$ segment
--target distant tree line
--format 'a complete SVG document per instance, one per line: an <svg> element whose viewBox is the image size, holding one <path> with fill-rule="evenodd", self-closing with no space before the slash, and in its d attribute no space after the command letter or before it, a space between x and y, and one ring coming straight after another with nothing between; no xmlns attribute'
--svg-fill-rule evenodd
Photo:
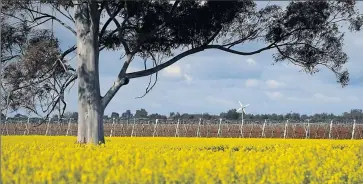
<svg viewBox="0 0 363 184"><path fill-rule="evenodd" d="M354 119L358 121L363 121L363 113L362 109L353 109L349 112L345 112L340 115L337 115L325 113L318 113L311 115L301 114L293 112L285 114L244 114L244 119L248 121L263 121L266 119L273 121L282 121L286 120L299 121L305 121L309 119L312 122L316 122L333 120L338 121L351 121ZM117 119L127 119L136 118L138 119L142 118L147 119L164 119L178 120L176 119L190 120L197 119L201 118L206 120L210 120L222 118L228 120L237 120L241 119L241 113L236 111L236 109L231 109L226 112L223 112L218 115L212 115L208 113L196 114L183 113L175 112L170 112L168 116L156 113L150 114L144 109L136 110L135 115L129 110L124 111L126 112L120 114L117 112L112 112L110 116L106 115L105 114L104 119L108 120ZM71 118L74 120L78 119L78 112L66 112L63 117L63 118L67 119ZM25 120L29 117L21 114L17 114L12 117L9 117L10 119ZM58 115L54 115L51 119L58 119ZM5 115L1 113L1 118L5 120ZM31 119L37 119L36 117Z"/></svg>

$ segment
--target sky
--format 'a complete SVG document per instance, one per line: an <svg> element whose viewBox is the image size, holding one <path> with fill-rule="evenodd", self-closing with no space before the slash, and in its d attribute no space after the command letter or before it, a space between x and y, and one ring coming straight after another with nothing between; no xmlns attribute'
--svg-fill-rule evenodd
<svg viewBox="0 0 363 184"><path fill-rule="evenodd" d="M149 81L148 77L130 80L129 84L121 88L106 108L105 113L109 115L113 112L123 113L128 109L134 113L137 109L145 108L149 113L159 113L167 115L171 112L190 113L203 113L218 114L233 108L239 108L238 100L245 104L250 104L246 111L253 114L270 113L284 114L291 112L298 112L302 114L311 114L324 112L338 114L357 108L363 109L363 31L356 33L346 32L344 51L349 55L349 62L344 66L350 73L351 80L349 85L343 88L336 81L335 75L327 69L321 67L322 71L312 76L303 72L297 67L286 62L273 64L273 50L247 57L229 54L218 50L210 50L186 57L165 69L159 73L159 79L153 90L143 98L136 100L136 96L142 96ZM123 63L120 59L121 51L103 51L100 55L100 72L101 92L103 96L115 79ZM63 27L57 25L54 27L56 36L60 39L63 51L76 43L75 36ZM68 106L67 111L77 111L77 83L66 95ZM131 65L127 72L136 71L142 67L142 60L136 59ZM247 50L257 48L257 44L244 45ZM69 56L70 62L75 66L76 58ZM358 6L363 13L363 2L358 2ZM267 2L257 2L258 6L263 6ZM280 2L283 6L287 2Z"/></svg>

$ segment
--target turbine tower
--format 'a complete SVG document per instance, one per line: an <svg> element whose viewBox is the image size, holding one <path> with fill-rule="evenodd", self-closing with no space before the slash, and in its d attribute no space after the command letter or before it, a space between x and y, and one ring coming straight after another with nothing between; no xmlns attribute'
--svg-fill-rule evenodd
<svg viewBox="0 0 363 184"><path fill-rule="evenodd" d="M248 104L244 106L243 105L240 101L238 101L240 106L240 107L238 110L237 108L237 112L241 111L241 122L242 120L240 129L241 133L242 138L243 136L243 131L244 119L243 114L246 113L245 108L251 104Z"/></svg>

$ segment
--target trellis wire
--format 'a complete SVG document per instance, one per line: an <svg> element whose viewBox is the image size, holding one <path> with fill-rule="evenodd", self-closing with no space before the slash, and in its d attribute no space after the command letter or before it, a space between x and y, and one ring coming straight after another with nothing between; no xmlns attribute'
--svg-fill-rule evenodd
<svg viewBox="0 0 363 184"><path fill-rule="evenodd" d="M216 120L206 120L202 119L194 120L165 120L159 119L153 123L150 123L150 120L139 120L135 118L132 123L121 119L104 120L104 132L112 137L117 136L148 136L189 137L223 137L241 137L240 127L241 121L226 121L222 119ZM325 139L363 139L363 121L340 122L336 121L322 122L312 122L308 120L304 122L295 122L291 121L279 122L272 122L268 119L263 122L259 122L245 121L243 127L243 132L244 137L265 138L286 138ZM77 133L77 125L74 119L48 119L45 124L38 127L33 126L38 123L31 118L23 120L18 120L9 118L2 122L1 131L2 135L44 135L48 136L55 135L75 136Z"/></svg>

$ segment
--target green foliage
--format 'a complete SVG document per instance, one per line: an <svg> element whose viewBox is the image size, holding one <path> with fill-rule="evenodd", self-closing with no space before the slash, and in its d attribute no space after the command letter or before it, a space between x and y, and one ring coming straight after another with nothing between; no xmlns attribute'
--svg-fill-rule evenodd
<svg viewBox="0 0 363 184"><path fill-rule="evenodd" d="M139 110L136 110L134 117L137 118L144 118L148 117L148 112L144 109L143 108Z"/></svg>

